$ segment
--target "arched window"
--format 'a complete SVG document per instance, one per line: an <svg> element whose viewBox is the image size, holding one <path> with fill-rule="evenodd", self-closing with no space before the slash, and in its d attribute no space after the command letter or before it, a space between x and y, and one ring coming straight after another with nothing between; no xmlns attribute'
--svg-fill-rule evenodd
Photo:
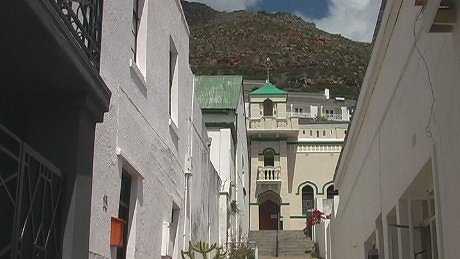
<svg viewBox="0 0 460 259"><path fill-rule="evenodd" d="M306 215L309 216L313 210L314 208L314 191L312 187L308 185L307 185L302 188L302 215Z"/></svg>
<svg viewBox="0 0 460 259"><path fill-rule="evenodd" d="M264 166L274 166L274 155L275 155L273 150L271 149L267 149L263 152L264 158Z"/></svg>
<svg viewBox="0 0 460 259"><path fill-rule="evenodd" d="M334 185L330 185L327 189L327 199L333 199L335 195L338 195L338 191L334 190Z"/></svg>
<svg viewBox="0 0 460 259"><path fill-rule="evenodd" d="M266 99L263 103L263 112L264 110L263 116L273 116L273 103L270 99Z"/></svg>

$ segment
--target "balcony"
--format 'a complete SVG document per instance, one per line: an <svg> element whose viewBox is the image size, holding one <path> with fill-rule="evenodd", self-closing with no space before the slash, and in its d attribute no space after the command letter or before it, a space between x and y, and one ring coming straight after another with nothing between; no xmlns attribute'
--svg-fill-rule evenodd
<svg viewBox="0 0 460 259"><path fill-rule="evenodd" d="M108 110L111 92L99 73L101 54L101 33L103 0L16 0L14 1L6 1L0 10L0 24L4 25L0 33L3 49L7 50L0 61L1 74L0 79L3 97L8 95L13 105L13 97L23 101L30 96L40 96L39 100L47 96L48 103L56 105L60 101L68 107L78 107L89 110L86 113L98 121L103 121L103 112ZM69 106L69 100L76 104Z"/></svg>
<svg viewBox="0 0 460 259"><path fill-rule="evenodd" d="M101 42L102 20L103 0L48 0L53 6L69 30L72 35L91 63L98 71L99 69Z"/></svg>
<svg viewBox="0 0 460 259"><path fill-rule="evenodd" d="M292 129L292 127L291 120L287 118L265 117L260 117L258 118L250 118L248 123L250 129Z"/></svg>
<svg viewBox="0 0 460 259"><path fill-rule="evenodd" d="M281 183L280 175L281 171L281 167L279 166L273 167L275 166L264 166L266 167L259 166L257 170L257 183Z"/></svg>
<svg viewBox="0 0 460 259"><path fill-rule="evenodd" d="M317 116L316 115L314 116L310 113L292 112L288 112L288 118L309 118L313 119ZM331 121L342 121L347 120L343 118L342 114L323 114L322 116L328 120Z"/></svg>
<svg viewBox="0 0 460 259"><path fill-rule="evenodd" d="M295 112L288 112L288 117L303 118L314 118L311 113Z"/></svg>

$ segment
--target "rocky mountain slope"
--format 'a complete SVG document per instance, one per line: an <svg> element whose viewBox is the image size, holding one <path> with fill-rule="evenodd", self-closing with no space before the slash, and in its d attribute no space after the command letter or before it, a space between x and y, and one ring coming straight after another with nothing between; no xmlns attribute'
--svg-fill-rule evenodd
<svg viewBox="0 0 460 259"><path fill-rule="evenodd" d="M371 50L371 44L356 42L345 38L339 35L325 32L316 28L314 24L305 21L299 17L289 13L272 13L250 11L218 12L203 4L182 1L182 5L191 31L190 42L190 62L194 73L198 75L241 74L247 79L266 79L267 57L270 57L270 80L283 89L293 91L301 91L318 92L328 87L333 95L351 98L357 98Z"/></svg>

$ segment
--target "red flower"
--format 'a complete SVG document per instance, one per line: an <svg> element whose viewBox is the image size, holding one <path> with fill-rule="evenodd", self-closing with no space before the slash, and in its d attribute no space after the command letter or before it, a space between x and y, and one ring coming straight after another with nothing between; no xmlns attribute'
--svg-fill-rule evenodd
<svg viewBox="0 0 460 259"><path fill-rule="evenodd" d="M314 210L311 215L311 216L308 217L306 221L306 227L307 229L312 227L313 226L322 222L322 219L328 218L328 216L323 216L325 215L322 211L318 210Z"/></svg>

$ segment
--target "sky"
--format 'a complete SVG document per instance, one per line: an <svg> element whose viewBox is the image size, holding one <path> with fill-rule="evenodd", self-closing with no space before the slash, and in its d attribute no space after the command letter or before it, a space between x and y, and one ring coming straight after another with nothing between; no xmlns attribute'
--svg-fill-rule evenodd
<svg viewBox="0 0 460 259"><path fill-rule="evenodd" d="M314 22L318 28L331 33L337 33L356 41L371 42L378 14L380 8L381 0L191 0L191 1L204 3L217 10L222 11L247 10L252 10L272 12L284 11L294 13L307 21Z"/></svg>

